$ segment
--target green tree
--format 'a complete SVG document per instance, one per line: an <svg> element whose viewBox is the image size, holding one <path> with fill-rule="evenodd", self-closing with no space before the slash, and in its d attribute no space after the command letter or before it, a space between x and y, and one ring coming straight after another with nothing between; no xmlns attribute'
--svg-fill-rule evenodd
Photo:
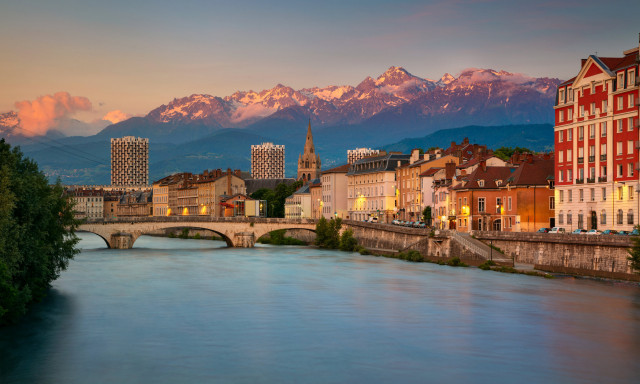
<svg viewBox="0 0 640 384"><path fill-rule="evenodd" d="M0 143L0 324L14 323L25 313L30 302L41 300L45 295L51 284L67 266L69 261L78 251L75 247L78 241L75 232L78 222L73 215L73 208L70 198L65 195L62 186L58 183L53 186L48 185L46 177L39 171L36 163L24 157L18 148L12 148L2 139Z"/></svg>
<svg viewBox="0 0 640 384"><path fill-rule="evenodd" d="M432 215L431 212L431 206L426 206L428 207L425 207L422 213L423 219L427 226L431 226Z"/></svg>
<svg viewBox="0 0 640 384"><path fill-rule="evenodd" d="M640 236L632 236L633 245L628 251L629 255L628 259L631 263L631 267L635 273L640 273ZM636 226L635 228L640 230L640 226Z"/></svg>
<svg viewBox="0 0 640 384"><path fill-rule="evenodd" d="M324 246L326 242L328 230L328 222L324 216L323 217L322 215L316 224L316 237L315 244L320 247Z"/></svg>
<svg viewBox="0 0 640 384"><path fill-rule="evenodd" d="M278 184L274 190L263 188L256 191L250 197L254 199L267 201L268 213L268 217L277 217L284 218L284 207L286 199L302 186L302 181L297 181L289 185L282 183Z"/></svg>
<svg viewBox="0 0 640 384"><path fill-rule="evenodd" d="M350 229L346 229L342 234L340 238L340 250L344 251L351 252L355 251L358 247L357 246L357 241L353 236L353 231Z"/></svg>
<svg viewBox="0 0 640 384"><path fill-rule="evenodd" d="M495 156L505 161L509 160L514 153L529 153L534 152L529 149L524 147L514 147L516 148L507 147L503 146L495 150L494 153Z"/></svg>

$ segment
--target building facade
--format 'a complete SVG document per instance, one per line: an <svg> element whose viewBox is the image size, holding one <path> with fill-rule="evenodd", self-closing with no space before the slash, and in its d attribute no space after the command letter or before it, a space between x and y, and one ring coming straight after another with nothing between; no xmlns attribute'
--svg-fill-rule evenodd
<svg viewBox="0 0 640 384"><path fill-rule="evenodd" d="M259 145L251 145L251 176L255 179L283 179L285 172L285 145L275 145L270 142L266 142Z"/></svg>
<svg viewBox="0 0 640 384"><path fill-rule="evenodd" d="M305 184L312 180L320 177L321 161L319 155L315 152L315 148L312 135L310 122L309 122L307 134L303 153L299 156L298 165L297 180L302 180Z"/></svg>
<svg viewBox="0 0 640 384"><path fill-rule="evenodd" d="M554 140L555 144L555 218L556 226L568 228L629 230L640 223L640 201L638 180L639 103L638 58L639 48L624 51L622 57L601 57L593 55L581 61L581 68L576 77L559 85L555 110Z"/></svg>
<svg viewBox="0 0 640 384"><path fill-rule="evenodd" d="M358 160L366 157L379 155L380 151L369 148L358 148L347 151L347 160L348 164L352 164Z"/></svg>
<svg viewBox="0 0 640 384"><path fill-rule="evenodd" d="M122 138L111 138L111 184L114 186L147 186L149 175L148 161L149 157L149 140L145 138L138 138L131 136L127 136Z"/></svg>
<svg viewBox="0 0 640 384"><path fill-rule="evenodd" d="M310 194L309 183L299 189L290 196L286 198L284 207L285 213L285 218L290 219L307 218L311 218L312 214L311 193Z"/></svg>
<svg viewBox="0 0 640 384"><path fill-rule="evenodd" d="M347 174L347 203L348 219L361 221L374 217L378 217L379 222L391 222L397 215L397 199L396 168L409 162L410 155L395 153L383 153L377 156L363 158L351 165Z"/></svg>
<svg viewBox="0 0 640 384"><path fill-rule="evenodd" d="M321 181L322 179L322 215L327 219L334 217L345 218L348 216L347 205L347 173L350 166L348 163L322 172Z"/></svg>

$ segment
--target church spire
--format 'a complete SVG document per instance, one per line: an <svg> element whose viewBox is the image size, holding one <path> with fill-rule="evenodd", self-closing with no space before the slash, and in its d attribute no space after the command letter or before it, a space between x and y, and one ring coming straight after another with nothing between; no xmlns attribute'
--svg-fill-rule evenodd
<svg viewBox="0 0 640 384"><path fill-rule="evenodd" d="M302 180L306 183L320 176L321 162L320 157L315 152L315 147L313 141L313 137L311 129L311 122L309 118L306 140L303 153L300 155L298 163L298 180Z"/></svg>

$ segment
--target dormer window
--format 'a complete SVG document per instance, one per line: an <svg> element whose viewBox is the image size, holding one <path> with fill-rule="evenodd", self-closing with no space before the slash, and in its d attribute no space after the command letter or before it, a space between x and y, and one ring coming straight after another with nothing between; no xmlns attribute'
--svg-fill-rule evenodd
<svg viewBox="0 0 640 384"><path fill-rule="evenodd" d="M497 180L495 181L496 185L497 186L501 186L502 184L502 180Z"/></svg>
<svg viewBox="0 0 640 384"><path fill-rule="evenodd" d="M484 187L484 180L478 180L478 186L480 187Z"/></svg>
<svg viewBox="0 0 640 384"><path fill-rule="evenodd" d="M635 86L635 81L636 83L635 76L635 69L630 69L628 72L628 86L631 87Z"/></svg>
<svg viewBox="0 0 640 384"><path fill-rule="evenodd" d="M565 103L565 91L564 89L560 89L559 94L559 104Z"/></svg>
<svg viewBox="0 0 640 384"><path fill-rule="evenodd" d="M573 101L573 92L572 88L568 88L567 92L568 94L568 99L569 101Z"/></svg>
<svg viewBox="0 0 640 384"><path fill-rule="evenodd" d="M622 89L624 86L624 75L623 73L619 73L617 76L617 89Z"/></svg>

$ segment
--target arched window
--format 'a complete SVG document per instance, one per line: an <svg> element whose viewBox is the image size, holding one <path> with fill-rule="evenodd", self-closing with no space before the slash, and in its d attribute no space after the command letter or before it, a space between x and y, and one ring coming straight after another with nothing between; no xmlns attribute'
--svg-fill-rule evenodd
<svg viewBox="0 0 640 384"><path fill-rule="evenodd" d="M607 223L606 216L606 210L603 209L601 212L601 219L600 223L604 225L608 224Z"/></svg>
<svg viewBox="0 0 640 384"><path fill-rule="evenodd" d="M632 225L633 225L634 221L634 214L632 209L629 209L627 215L627 224Z"/></svg>
<svg viewBox="0 0 640 384"><path fill-rule="evenodd" d="M621 225L622 223L623 225L623 211L620 209L619 208L617 215L617 224Z"/></svg>

